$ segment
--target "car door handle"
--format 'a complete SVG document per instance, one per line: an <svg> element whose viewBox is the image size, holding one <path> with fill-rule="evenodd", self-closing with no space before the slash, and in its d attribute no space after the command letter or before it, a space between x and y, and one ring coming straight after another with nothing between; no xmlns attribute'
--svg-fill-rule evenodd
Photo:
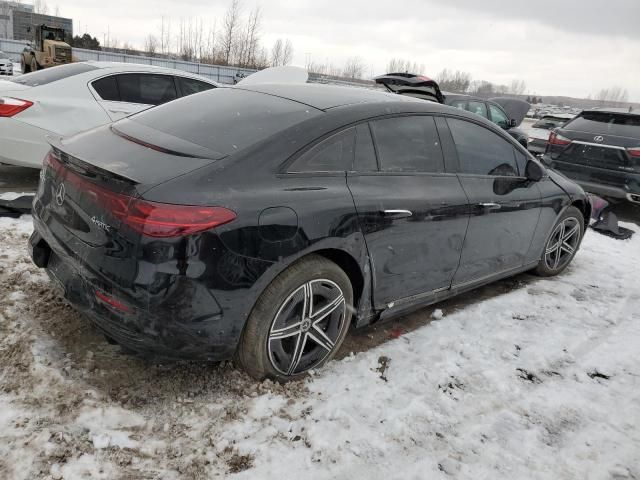
<svg viewBox="0 0 640 480"><path fill-rule="evenodd" d="M491 210L496 210L501 209L501 205L497 203L494 203L490 202L488 203L479 203L479 206Z"/></svg>
<svg viewBox="0 0 640 480"><path fill-rule="evenodd" d="M387 209L382 211L382 213L386 216L392 216L396 218L403 218L412 216L412 211L408 210L400 209Z"/></svg>

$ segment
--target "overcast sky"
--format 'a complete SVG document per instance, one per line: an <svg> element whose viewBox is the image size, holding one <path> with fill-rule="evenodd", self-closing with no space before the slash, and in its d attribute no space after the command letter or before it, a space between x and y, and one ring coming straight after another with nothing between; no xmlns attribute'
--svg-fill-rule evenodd
<svg viewBox="0 0 640 480"><path fill-rule="evenodd" d="M404 0L399 2L376 0L243 0L245 13L258 4L262 9L262 39L269 48L277 37L289 38L295 47L294 64L304 66L307 54L316 62L342 65L349 56L360 56L368 66L365 74L382 74L391 57L409 59L425 66L424 74L434 76L444 68L469 71L475 79L485 79L494 83L509 84L512 79L525 79L528 93L540 95L564 95L582 97L615 85L628 89L631 101L640 101L640 0L446 0ZM176 26L180 18L202 18L206 24L220 23L230 0L58 0L60 14L74 19L75 33L87 31L102 40L108 30L112 38L141 47L147 34L159 34L161 17L173 18ZM50 10L57 4L49 0Z"/></svg>

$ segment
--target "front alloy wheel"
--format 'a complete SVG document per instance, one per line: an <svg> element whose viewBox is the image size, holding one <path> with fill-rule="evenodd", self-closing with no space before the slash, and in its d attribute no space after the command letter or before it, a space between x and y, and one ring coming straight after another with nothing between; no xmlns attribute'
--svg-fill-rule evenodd
<svg viewBox="0 0 640 480"><path fill-rule="evenodd" d="M547 267L552 270L558 270L564 268L569 262L577 250L580 241L581 233L581 226L577 219L573 217L568 217L560 222L555 228L546 246L544 259Z"/></svg>
<svg viewBox="0 0 640 480"><path fill-rule="evenodd" d="M574 206L570 206L565 211L558 219L551 232L545 245L545 247L538 265L535 269L535 273L542 276L553 276L558 274L564 270L571 262L578 250L584 233L584 218L582 212Z"/></svg>

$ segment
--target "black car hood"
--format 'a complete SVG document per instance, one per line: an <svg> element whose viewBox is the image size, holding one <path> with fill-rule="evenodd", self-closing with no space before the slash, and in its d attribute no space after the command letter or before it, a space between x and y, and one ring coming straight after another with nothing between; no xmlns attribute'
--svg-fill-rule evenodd
<svg viewBox="0 0 640 480"><path fill-rule="evenodd" d="M495 98L490 98L489 100L498 104L503 107L510 119L516 120L516 125L519 126L524 119L531 106L528 102L520 99L507 97L499 97Z"/></svg>
<svg viewBox="0 0 640 480"><path fill-rule="evenodd" d="M375 82L385 86L389 91L403 95L416 97L434 101L440 103L444 103L444 97L437 82L431 78L414 74L404 73L390 73L373 78Z"/></svg>

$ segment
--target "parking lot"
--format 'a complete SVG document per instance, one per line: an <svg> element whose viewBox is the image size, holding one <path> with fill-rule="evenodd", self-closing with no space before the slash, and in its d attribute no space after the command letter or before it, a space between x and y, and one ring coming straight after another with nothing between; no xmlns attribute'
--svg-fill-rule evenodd
<svg viewBox="0 0 640 480"><path fill-rule="evenodd" d="M504 476L547 479L561 471L563 478L638 478L640 442L635 423L639 417L637 345L640 341L638 289L632 288L640 263L640 235L623 242L588 232L578 257L565 274L549 280L522 274L400 319L350 333L336 361L307 379L285 385L254 381L228 363L154 362L123 353L119 347L111 345L61 298L44 274L32 264L26 253L26 240L32 229L29 217L0 220L0 320L2 357L0 436L0 472L4 478L211 478L234 474L239 478L310 476L317 478L470 478ZM38 175L9 169L11 175L3 177L3 191L31 191ZM624 225L639 231L637 211L622 209L622 215L637 223Z"/></svg>

